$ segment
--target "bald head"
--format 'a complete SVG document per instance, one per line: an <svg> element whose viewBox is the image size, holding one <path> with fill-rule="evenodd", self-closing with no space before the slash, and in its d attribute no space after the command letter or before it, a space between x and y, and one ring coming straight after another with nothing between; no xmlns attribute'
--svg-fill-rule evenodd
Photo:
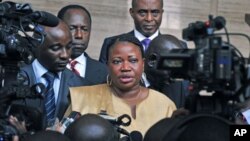
<svg viewBox="0 0 250 141"><path fill-rule="evenodd" d="M167 70L163 69L158 69L159 64L159 59L169 53L169 50L177 48L183 48L180 40L175 37L171 35L166 35L168 34L164 35L160 35L156 37L156 38L152 40L145 54L145 68L144 70L147 75L148 80L152 82L152 85L155 85L155 87L159 86L163 82L167 82L169 79L169 73Z"/></svg>
<svg viewBox="0 0 250 141"><path fill-rule="evenodd" d="M164 35L160 35L158 36L151 42L149 47L146 53L148 55L153 53L162 54L166 53L167 52L172 49L178 48L182 48L182 45L179 39L174 36L166 34Z"/></svg>
<svg viewBox="0 0 250 141"><path fill-rule="evenodd" d="M144 1L142 0L132 0L132 8L133 8L137 7L137 3L140 1ZM160 2L161 6L162 9L163 7L163 0L156 0Z"/></svg>
<svg viewBox="0 0 250 141"><path fill-rule="evenodd" d="M54 40L58 40L63 41L65 40L65 42L70 42L71 40L71 33L69 28L66 23L60 20L59 24L55 27L44 26L44 30L46 33L45 44L46 46L46 41Z"/></svg>
<svg viewBox="0 0 250 141"><path fill-rule="evenodd" d="M94 114L88 114L84 115L71 124L66 130L64 134L69 137L72 141L114 141L118 140L116 132L112 124L106 120L99 116Z"/></svg>

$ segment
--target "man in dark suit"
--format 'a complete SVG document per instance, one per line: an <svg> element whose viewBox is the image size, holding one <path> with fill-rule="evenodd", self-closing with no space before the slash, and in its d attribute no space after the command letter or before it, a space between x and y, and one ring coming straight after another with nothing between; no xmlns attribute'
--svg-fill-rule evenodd
<svg viewBox="0 0 250 141"><path fill-rule="evenodd" d="M28 84L31 86L37 83L43 83L47 89L43 95L44 99L26 99L23 101L18 101L17 104L25 105L30 107L35 108L43 115L42 121L43 125L42 124L41 128L52 127L58 117L59 121L63 116L69 104L68 93L69 95L69 87L73 86L77 86L88 85L90 84L87 80L80 77L75 74L66 68L68 62L71 54L71 47L72 39L71 34L67 25L62 21L55 27L50 27L44 26L43 30L46 34L45 38L43 43L36 48L35 53L36 59L30 64L21 68L20 75L27 77L29 81ZM45 74L49 74L53 75L53 81L48 80ZM52 107L48 107L48 101L51 106ZM53 113L48 117L49 112ZM51 97L47 97L50 92Z"/></svg>
<svg viewBox="0 0 250 141"><path fill-rule="evenodd" d="M132 7L129 11L132 18L133 18L135 27L133 31L132 31L126 34L129 34L134 35L142 44L144 48L144 50L146 50L151 40L152 40L160 34L159 32L159 28L161 24L162 19L162 15L164 11L163 8L163 0L132 0ZM108 49L120 35L115 36L111 37L105 39L101 49L101 52L99 57L99 61L106 64L107 63L108 53Z"/></svg>
<svg viewBox="0 0 250 141"><path fill-rule="evenodd" d="M87 9L79 5L70 5L63 7L58 13L58 17L64 21L69 27L71 31L72 35L72 52L71 59L72 59L71 63L67 65L67 67L78 74L82 77L86 78L92 82L94 84L99 84L104 83L106 82L106 78L108 73L106 64L100 63L100 62L89 57L87 53L84 51L87 49L91 31L91 16Z"/></svg>

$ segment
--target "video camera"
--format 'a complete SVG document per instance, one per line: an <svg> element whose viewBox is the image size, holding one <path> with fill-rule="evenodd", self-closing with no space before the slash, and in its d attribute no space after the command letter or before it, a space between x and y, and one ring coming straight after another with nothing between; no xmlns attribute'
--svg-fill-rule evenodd
<svg viewBox="0 0 250 141"><path fill-rule="evenodd" d="M18 75L20 68L21 67L26 64L30 64L34 59L33 50L42 44L46 35L45 34L41 25L52 26L56 26L59 22L58 18L51 14L46 12L40 11L33 11L30 4L26 3L15 3L10 1L0 2L0 82L1 80L0 90L0 140L8 141L14 133L9 132L13 130L7 130L10 126L6 120L11 112L14 111L17 115L21 115L25 114L24 120L29 123L25 125L31 125L30 127L34 129L35 123L38 119L29 119L36 116L36 118L42 115L37 115L36 109L31 109L31 107L23 106L17 106L11 105L17 100L29 98L42 98L42 94L46 88L41 84L37 84L31 87L28 84L26 76ZM37 36L32 36L35 32Z"/></svg>
<svg viewBox="0 0 250 141"><path fill-rule="evenodd" d="M246 60L238 50L233 45L229 43L229 39L227 31L225 27L226 21L223 17L219 16L214 18L210 14L208 22L198 21L190 24L187 28L183 29L182 35L184 40L190 41L194 41L195 45L195 49L173 49L159 59L157 69L161 70L161 69L169 71L169 76L174 79L178 78L188 80L190 81L190 94L186 101L186 108L193 112L206 112L220 114L227 117L232 115L232 108L235 103L240 102L240 96L244 91L245 87L245 83L247 83L247 75ZM224 28L226 32L225 34L215 34L214 32L223 28ZM226 35L228 40L227 42L223 41L221 36L218 35Z"/></svg>

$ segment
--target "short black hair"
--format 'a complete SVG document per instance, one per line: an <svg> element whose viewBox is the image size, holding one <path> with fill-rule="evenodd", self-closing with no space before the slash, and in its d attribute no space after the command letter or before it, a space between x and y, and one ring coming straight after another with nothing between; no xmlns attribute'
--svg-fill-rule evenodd
<svg viewBox="0 0 250 141"><path fill-rule="evenodd" d="M117 141L119 137L119 133L116 130L115 126L113 125L107 120L96 114L90 114L90 113L82 116L76 120L71 124L68 127L65 131L64 135L65 135L73 141L83 141L85 140L90 141L88 140L97 141ZM92 133L93 129L97 130L97 132Z"/></svg>
<svg viewBox="0 0 250 141"><path fill-rule="evenodd" d="M144 50L142 45L140 41L134 36L128 33L124 34L123 34L118 37L113 43L113 45L112 43L108 49L107 55L107 59L109 58L109 54L111 49L113 49L115 44L119 42L128 42L133 44L139 47L142 57L143 59L144 57Z"/></svg>
<svg viewBox="0 0 250 141"><path fill-rule="evenodd" d="M132 0L132 8L135 8L136 6L136 1L138 0ZM163 8L163 0L160 0L162 6Z"/></svg>
<svg viewBox="0 0 250 141"><path fill-rule="evenodd" d="M67 10L74 9L80 9L87 13L88 16L90 20L90 25L92 22L92 21L90 13L86 8L80 5L68 5L60 9L57 15L57 17L63 20L64 16L67 11Z"/></svg>

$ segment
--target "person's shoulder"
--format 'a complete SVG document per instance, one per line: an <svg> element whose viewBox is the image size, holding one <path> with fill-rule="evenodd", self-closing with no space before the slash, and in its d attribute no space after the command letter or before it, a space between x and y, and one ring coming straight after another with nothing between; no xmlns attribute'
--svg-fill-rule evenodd
<svg viewBox="0 0 250 141"><path fill-rule="evenodd" d="M107 84L97 84L97 85L83 86L72 87L71 89L76 89L81 90L79 89L84 90L93 90L97 88L104 89L108 89L108 88Z"/></svg>
<svg viewBox="0 0 250 141"><path fill-rule="evenodd" d="M154 97L155 97L164 98L162 99L168 98L166 95L156 90L149 88L149 94Z"/></svg>
<svg viewBox="0 0 250 141"><path fill-rule="evenodd" d="M149 95L150 99L156 99L156 101L166 103L173 105L175 105L173 101L168 97L164 94L160 92L153 89L149 89Z"/></svg>
<svg viewBox="0 0 250 141"><path fill-rule="evenodd" d="M32 70L32 64L23 64L20 68L20 70L29 71L27 70Z"/></svg>
<svg viewBox="0 0 250 141"><path fill-rule="evenodd" d="M133 35L134 31L132 29L132 31L125 33L120 34L108 37L107 37L103 40L107 40L105 41L110 40L114 40L126 34L130 34Z"/></svg>
<svg viewBox="0 0 250 141"><path fill-rule="evenodd" d="M70 93L73 95L83 94L88 95L96 95L96 96L100 94L104 94L108 93L105 91L109 91L109 89L107 85L108 84L100 84L96 85L86 86L70 87Z"/></svg>
<svg viewBox="0 0 250 141"><path fill-rule="evenodd" d="M72 72L72 71L67 68L66 68L62 71L62 74L65 78L70 79L68 78L74 79L78 77L76 77L77 75Z"/></svg>
<svg viewBox="0 0 250 141"><path fill-rule="evenodd" d="M107 65L96 60L92 58L87 55L86 57L88 62L89 60L89 62L93 65L98 68L107 69Z"/></svg>
<svg viewBox="0 0 250 141"><path fill-rule="evenodd" d="M68 81L67 84L68 82L69 86L79 86L84 85L84 86L88 85L92 85L93 83L92 81L81 77L76 74L67 68L65 68L62 72L63 81Z"/></svg>

